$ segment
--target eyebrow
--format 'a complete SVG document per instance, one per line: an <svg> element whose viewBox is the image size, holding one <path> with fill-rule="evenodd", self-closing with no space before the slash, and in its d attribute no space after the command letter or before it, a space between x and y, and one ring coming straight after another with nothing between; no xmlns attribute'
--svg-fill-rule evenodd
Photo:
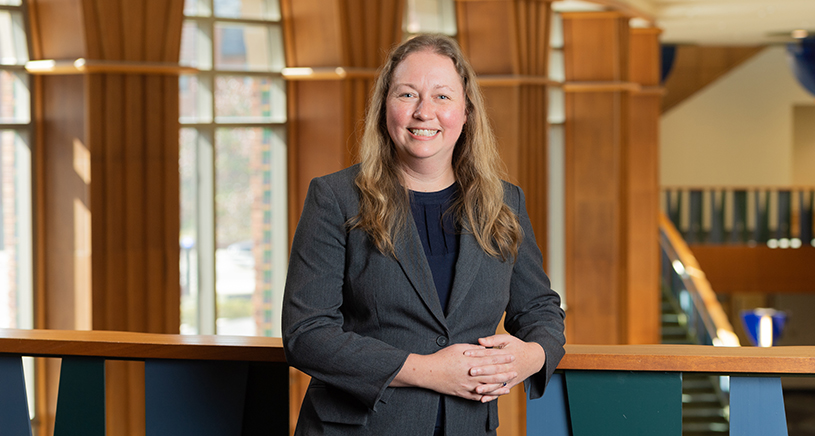
<svg viewBox="0 0 815 436"><path fill-rule="evenodd" d="M413 89L418 89L417 86L411 83L393 83L391 88L395 89L399 87L400 86L405 86L409 87ZM438 89L445 88L451 91L455 91L453 90L455 89L448 85L444 84L433 85L434 90Z"/></svg>

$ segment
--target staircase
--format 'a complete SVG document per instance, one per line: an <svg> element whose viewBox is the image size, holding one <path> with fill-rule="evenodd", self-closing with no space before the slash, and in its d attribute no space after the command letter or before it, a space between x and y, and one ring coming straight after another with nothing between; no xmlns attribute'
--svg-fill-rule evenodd
<svg viewBox="0 0 815 436"><path fill-rule="evenodd" d="M724 436L729 434L729 426L726 403L718 385L719 377L703 374L684 373L682 386L683 407L682 414L683 436ZM667 292L663 292L661 316L662 342L668 344L698 344L696 340L689 332L687 325L687 318L680 308L678 302Z"/></svg>

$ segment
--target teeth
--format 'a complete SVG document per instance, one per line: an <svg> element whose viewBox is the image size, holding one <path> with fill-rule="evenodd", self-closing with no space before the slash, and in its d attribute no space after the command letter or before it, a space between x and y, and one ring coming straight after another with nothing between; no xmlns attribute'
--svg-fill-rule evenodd
<svg viewBox="0 0 815 436"><path fill-rule="evenodd" d="M438 131L439 130L418 129L409 129L414 135L419 136L431 136L435 135Z"/></svg>

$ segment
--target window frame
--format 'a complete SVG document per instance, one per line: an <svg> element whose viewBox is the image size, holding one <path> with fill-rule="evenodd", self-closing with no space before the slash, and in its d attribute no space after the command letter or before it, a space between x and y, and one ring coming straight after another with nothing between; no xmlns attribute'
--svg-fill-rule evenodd
<svg viewBox="0 0 815 436"><path fill-rule="evenodd" d="M197 2L200 8L202 4L208 15L187 15L185 6L184 23L193 22L208 41L203 41L209 45L198 50L208 50L208 61L194 66L199 69L195 75L207 91L209 101L198 104L208 113L197 113L194 121L179 117L180 129L193 129L196 133L195 158L197 182L195 186L196 207L197 287L198 294L196 320L197 334L217 334L216 243L216 219L217 207L215 199L217 193L216 178L217 129L261 128L282 136L284 146L287 150L286 132L287 118L285 97L285 80L282 87L284 95L281 119L273 119L253 121L218 121L215 86L218 77L233 76L268 78L272 80L283 80L282 64L278 70L272 70L271 63L267 70L218 68L215 38L216 25L222 23L280 28L280 42L276 42L272 31L267 35L270 53L276 47L285 50L283 42L282 21L280 16L274 19L219 17L215 15L214 0L186 0ZM273 246L284 250L286 254L275 253L281 249L273 249L272 262L276 269L284 268L288 258L287 188L273 194L275 205L282 205L282 209L272 217L274 227L279 234L282 228L285 234L273 238ZM276 161L284 161L283 168L276 168L284 174L273 176L275 180L286 180L285 169L286 155L279 156L279 150ZM273 298L272 302L282 299L282 279L273 281L272 288L279 288L277 298ZM279 331L272 329L270 333L279 335ZM285 60L285 53L281 52L281 58ZM268 332L257 332L258 336Z"/></svg>

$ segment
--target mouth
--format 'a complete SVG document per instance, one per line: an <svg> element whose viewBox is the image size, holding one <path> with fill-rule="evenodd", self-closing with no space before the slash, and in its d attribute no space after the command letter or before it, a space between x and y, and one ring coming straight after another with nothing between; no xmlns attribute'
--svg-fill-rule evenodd
<svg viewBox="0 0 815 436"><path fill-rule="evenodd" d="M424 129L418 129L410 128L408 129L413 135L421 137L431 137L436 135L439 131L440 130Z"/></svg>

